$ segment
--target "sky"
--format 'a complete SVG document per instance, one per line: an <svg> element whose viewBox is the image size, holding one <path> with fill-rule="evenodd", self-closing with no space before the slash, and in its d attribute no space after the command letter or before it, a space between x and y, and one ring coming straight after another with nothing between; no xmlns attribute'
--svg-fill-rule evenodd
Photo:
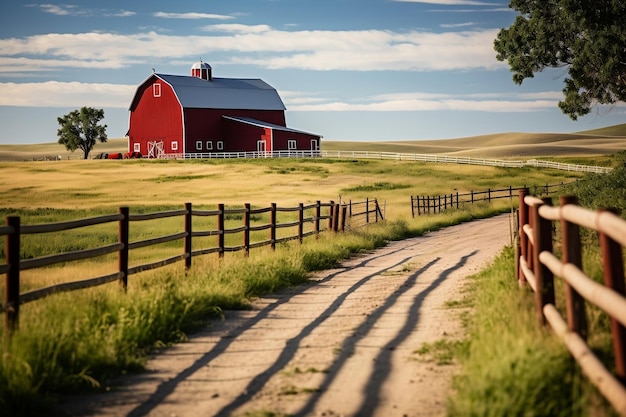
<svg viewBox="0 0 626 417"><path fill-rule="evenodd" d="M9 0L0 4L0 144L48 143L57 141L58 118L85 105L104 109L108 138L123 138L128 130L129 106L138 85L154 72L189 76L191 66L200 59L212 65L214 77L235 78L261 78L277 90L286 106L287 126L321 135L325 140L380 141L446 139L505 132L573 132L626 123L626 106L600 107L574 123L556 105L561 98L566 69L544 71L516 86L506 63L498 61L492 44L500 29L509 27L517 15L502 0L273 0L79 1L65 0L60 3Z"/></svg>

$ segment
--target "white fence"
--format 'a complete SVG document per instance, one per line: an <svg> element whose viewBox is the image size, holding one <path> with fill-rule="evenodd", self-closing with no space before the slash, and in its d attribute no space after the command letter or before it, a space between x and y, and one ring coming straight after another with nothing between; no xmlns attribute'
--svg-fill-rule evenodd
<svg viewBox="0 0 626 417"><path fill-rule="evenodd" d="M316 157L321 158L348 159L352 158L361 159L370 159L445 163L505 167L523 167L527 166L549 168L575 172L608 173L613 169L606 167L592 166L544 161L534 159L525 161L515 160L503 160L452 156L432 154L402 153L365 151L293 151L257 152L234 152L171 154L163 156L169 159L200 159L257 158L305 158Z"/></svg>

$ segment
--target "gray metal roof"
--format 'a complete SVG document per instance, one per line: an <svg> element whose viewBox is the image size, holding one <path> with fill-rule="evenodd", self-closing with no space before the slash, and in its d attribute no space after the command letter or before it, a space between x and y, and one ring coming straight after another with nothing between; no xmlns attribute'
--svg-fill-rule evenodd
<svg viewBox="0 0 626 417"><path fill-rule="evenodd" d="M285 126L278 125L255 119L246 117L222 116L223 118L233 120L239 122L257 126L270 128L276 130L297 133L305 134L318 137L322 137L320 135L289 128Z"/></svg>
<svg viewBox="0 0 626 417"><path fill-rule="evenodd" d="M152 74L171 86L179 100L183 108L206 108L260 110L287 110L275 89L260 79L213 78L211 82L197 77L159 74Z"/></svg>

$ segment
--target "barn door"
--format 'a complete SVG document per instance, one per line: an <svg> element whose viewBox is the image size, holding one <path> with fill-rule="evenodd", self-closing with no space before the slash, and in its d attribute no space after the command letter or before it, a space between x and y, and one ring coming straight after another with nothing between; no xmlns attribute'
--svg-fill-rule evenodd
<svg viewBox="0 0 626 417"><path fill-rule="evenodd" d="M316 139L312 139L311 142L311 156L316 156L318 155L319 147L318 140Z"/></svg>
<svg viewBox="0 0 626 417"><path fill-rule="evenodd" d="M148 141L147 144L148 154L148 158L160 158L164 157L165 153L164 146L164 142L162 141Z"/></svg>
<svg viewBox="0 0 626 417"><path fill-rule="evenodd" d="M264 140L260 140L258 141L257 142L257 152L259 157L266 157L266 143Z"/></svg>

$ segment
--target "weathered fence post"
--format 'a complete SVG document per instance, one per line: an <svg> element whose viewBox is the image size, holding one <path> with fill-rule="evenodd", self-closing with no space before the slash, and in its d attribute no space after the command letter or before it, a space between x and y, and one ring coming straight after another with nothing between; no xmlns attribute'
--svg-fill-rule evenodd
<svg viewBox="0 0 626 417"><path fill-rule="evenodd" d="M244 255L245 257L249 256L250 236L250 211L251 207L250 203L245 203L244 208L245 206L244 217Z"/></svg>
<svg viewBox="0 0 626 417"><path fill-rule="evenodd" d="M341 227L341 231L344 232L345 230L345 228L347 213L348 208L346 204L342 205L342 212Z"/></svg>
<svg viewBox="0 0 626 417"><path fill-rule="evenodd" d="M220 258L224 258L225 246L225 219L224 210L225 212L224 206L225 207L223 203L219 203L218 206L218 255Z"/></svg>
<svg viewBox="0 0 626 417"><path fill-rule="evenodd" d="M188 202L189 203L185 203L185 232L186 234L184 242L185 264L185 268L188 269L191 267L192 263L192 203Z"/></svg>
<svg viewBox="0 0 626 417"><path fill-rule="evenodd" d="M271 203L270 218L270 238L271 246L272 250L275 250L276 244L276 232L277 216L276 203Z"/></svg>
<svg viewBox="0 0 626 417"><path fill-rule="evenodd" d="M623 297L626 295L625 290L624 272L621 245L602 232L600 234L600 243L603 261L604 279L605 285ZM626 383L626 328L619 322L615 318L611 318L611 326L613 338L613 346L615 358L616 373L622 383Z"/></svg>
<svg viewBox="0 0 626 417"><path fill-rule="evenodd" d="M298 238L301 245L303 242L303 238L304 218L304 205L303 203L299 203L298 214L299 218L298 223Z"/></svg>
<svg viewBox="0 0 626 417"><path fill-rule="evenodd" d="M474 202L474 193L472 189L471 191L471 203L473 206Z"/></svg>
<svg viewBox="0 0 626 417"><path fill-rule="evenodd" d="M566 282L565 283L566 308L567 314L568 328L572 331L578 333L585 341L587 336L587 324L585 306L584 300L577 291ZM562 241L562 262L565 264L569 263L576 266L582 270L582 262L580 232L578 224L570 222L561 217ZM561 196L559 203L561 207L567 205L577 205L577 198L573 196Z"/></svg>
<svg viewBox="0 0 626 417"><path fill-rule="evenodd" d="M122 215L122 219L119 221L118 242L122 243L122 247L118 252L118 271L121 273L120 282L125 292L127 290L128 278L129 241L129 207L120 207L118 212Z"/></svg>
<svg viewBox="0 0 626 417"><path fill-rule="evenodd" d="M333 200L330 200L329 205L329 217L328 228L331 232L333 230L333 226L334 222L333 218L334 212L334 208L335 204Z"/></svg>
<svg viewBox="0 0 626 417"><path fill-rule="evenodd" d="M491 190L489 187L488 192L488 201L490 204L491 200Z"/></svg>
<svg viewBox="0 0 626 417"><path fill-rule="evenodd" d="M529 224L529 211L528 206L523 199L529 194L528 188L523 188L518 191L519 197L519 226L518 230L519 242L519 250L521 257L528 263L530 258L528 248L528 237L524 231L524 225ZM525 277L521 270L519 259L517 261L517 274L518 284L522 285L526 283ZM528 265L530 269L532 265Z"/></svg>
<svg viewBox="0 0 626 417"><path fill-rule="evenodd" d="M555 296L554 291L553 274L550 269L541 263L539 259L540 253L544 251L552 252L552 221L542 218L539 213L539 208L543 205L537 204L532 206L533 219L533 227L534 248L533 253L534 273L537 287L535 292L536 314L541 324L546 324L546 320L543 311L543 307L547 304L554 304ZM544 205L551 205L551 198L542 199Z"/></svg>
<svg viewBox="0 0 626 417"><path fill-rule="evenodd" d="M457 190L456 195L456 207L458 210L459 206L459 193Z"/></svg>
<svg viewBox="0 0 626 417"><path fill-rule="evenodd" d="M365 204L366 204L365 212L366 216L366 223L369 224L369 198L366 198Z"/></svg>
<svg viewBox="0 0 626 417"><path fill-rule="evenodd" d="M414 203L413 204L414 200L414 198L411 194L410 199L411 197L411 206L412 218L416 217L415 216L415 212Z"/></svg>
<svg viewBox="0 0 626 417"><path fill-rule="evenodd" d="M421 214L420 202L420 198L421 197L417 196L417 208L418 216L422 215Z"/></svg>
<svg viewBox="0 0 626 417"><path fill-rule="evenodd" d="M314 224L316 236L316 238L319 238L320 228L321 205L321 200L317 200L316 202L315 213L315 220Z"/></svg>
<svg viewBox="0 0 626 417"><path fill-rule="evenodd" d="M5 325L5 331L9 335L18 328L19 322L19 316L20 274L20 217L16 216L8 216L6 219L6 224L13 229L12 232L6 235L5 252L5 257L6 263L9 267L5 279L5 287L6 291L5 298L6 302Z"/></svg>
<svg viewBox="0 0 626 417"><path fill-rule="evenodd" d="M333 213L332 218L333 222L332 229L334 232L338 232L339 228L340 203L335 203L333 207Z"/></svg>

